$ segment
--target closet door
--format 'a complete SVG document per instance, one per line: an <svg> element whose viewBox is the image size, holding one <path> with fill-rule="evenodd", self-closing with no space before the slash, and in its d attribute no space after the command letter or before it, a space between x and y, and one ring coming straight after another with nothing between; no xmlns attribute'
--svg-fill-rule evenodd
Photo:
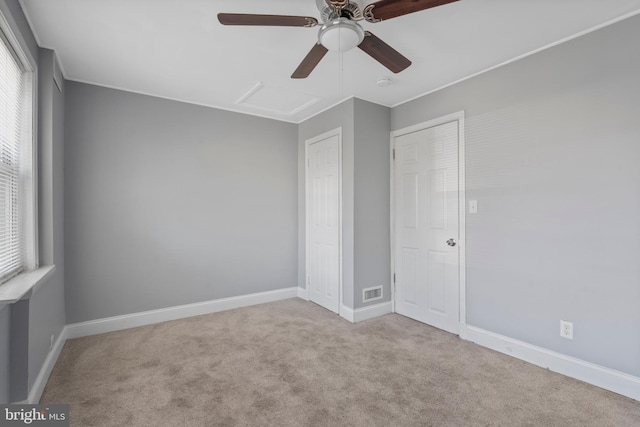
<svg viewBox="0 0 640 427"><path fill-rule="evenodd" d="M307 197L307 228L306 232L307 242L307 285L310 300L334 312L339 314L341 283L341 197L340 193L341 183L341 158L340 154L341 146L340 133L333 132L311 140L307 141L307 151L306 191Z"/></svg>

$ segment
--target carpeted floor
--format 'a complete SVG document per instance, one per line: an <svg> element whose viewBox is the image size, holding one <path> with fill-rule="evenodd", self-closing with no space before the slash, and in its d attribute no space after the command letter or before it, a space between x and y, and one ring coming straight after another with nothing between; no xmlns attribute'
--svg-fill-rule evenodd
<svg viewBox="0 0 640 427"><path fill-rule="evenodd" d="M315 305L298 299L284 301L67 341L42 397L41 403L70 403L72 426L460 426L640 426L640 402L620 396L461 340L457 337L403 317L392 314L354 325Z"/></svg>

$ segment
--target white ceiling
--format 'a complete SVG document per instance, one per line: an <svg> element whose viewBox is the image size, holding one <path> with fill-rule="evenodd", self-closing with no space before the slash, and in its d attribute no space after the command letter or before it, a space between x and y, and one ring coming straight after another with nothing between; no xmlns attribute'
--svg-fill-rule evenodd
<svg viewBox="0 0 640 427"><path fill-rule="evenodd" d="M395 75L357 48L341 55L330 51L307 79L294 80L289 77L317 40L318 28L294 28L222 26L216 16L218 12L299 15L321 18L314 0L20 0L39 45L56 50L67 79L298 123L347 98L356 97L386 106L396 105L514 59L640 12L640 0L465 0L374 24L362 22L363 26L414 62L407 70ZM389 75L393 83L387 87L377 87L376 79Z"/></svg>

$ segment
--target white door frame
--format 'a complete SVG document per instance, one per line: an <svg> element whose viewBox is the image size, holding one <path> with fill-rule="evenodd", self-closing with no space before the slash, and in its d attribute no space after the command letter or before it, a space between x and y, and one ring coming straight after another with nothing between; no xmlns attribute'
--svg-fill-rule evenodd
<svg viewBox="0 0 640 427"><path fill-rule="evenodd" d="M459 336L464 339L466 338L466 248L465 224L466 206L465 156L464 111L460 111L431 120L397 130L391 132L390 139L390 201L391 271L390 281L391 285L392 312L396 313L395 300L395 282L394 278L395 272L395 207L394 180L395 172L394 151L395 139L400 136L452 122L458 121L458 191L459 239L458 243L459 249L459 321L460 325Z"/></svg>
<svg viewBox="0 0 640 427"><path fill-rule="evenodd" d="M305 286L307 299L310 299L309 278L309 238L310 234L309 213L310 197L308 176L309 162L309 146L316 143L334 136L338 136L338 160L339 164L338 185L338 222L339 244L338 242L339 258L339 263L338 267L339 277L339 286L338 293L339 297L337 314L339 315L343 304L343 241L342 237L343 233L343 225L342 202L343 198L342 185L343 166L342 159L342 126L309 139L305 141L305 157L304 161L305 179Z"/></svg>

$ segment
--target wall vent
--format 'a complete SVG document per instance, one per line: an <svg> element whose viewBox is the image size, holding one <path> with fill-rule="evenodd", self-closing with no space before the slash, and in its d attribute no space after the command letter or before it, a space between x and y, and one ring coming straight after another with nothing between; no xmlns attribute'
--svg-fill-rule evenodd
<svg viewBox="0 0 640 427"><path fill-rule="evenodd" d="M383 298L383 295L382 286L375 286L377 287L372 287L364 289L363 290L363 302L371 302L369 301L379 300Z"/></svg>

